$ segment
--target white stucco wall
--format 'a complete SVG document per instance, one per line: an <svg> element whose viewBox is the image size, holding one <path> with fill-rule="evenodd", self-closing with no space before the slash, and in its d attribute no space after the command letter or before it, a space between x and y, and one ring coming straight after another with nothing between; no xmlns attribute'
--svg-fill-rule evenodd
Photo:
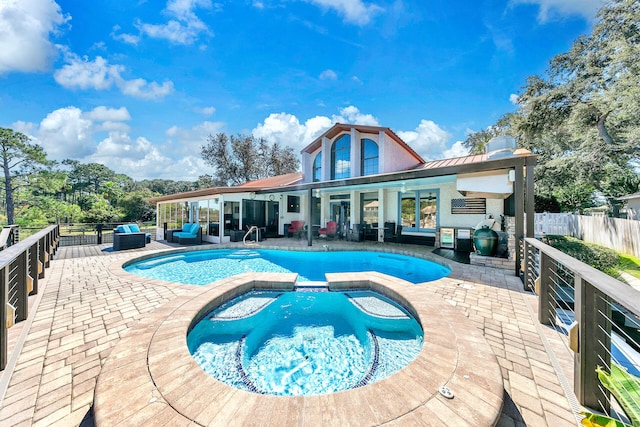
<svg viewBox="0 0 640 427"><path fill-rule="evenodd" d="M408 152L395 141L385 134L383 134L382 148L379 144L380 152L384 154L384 158L381 154L379 161L379 173L386 173L408 169L419 164L418 160L410 153ZM379 140L373 138L371 138L375 141Z"/></svg>
<svg viewBox="0 0 640 427"><path fill-rule="evenodd" d="M640 220L640 198L636 199L629 199L627 203L628 215L628 219L639 220Z"/></svg>
<svg viewBox="0 0 640 427"><path fill-rule="evenodd" d="M504 199L486 199L486 214L451 214L451 199L464 198L457 190L455 181L450 183L443 184L440 190L439 221L439 225L447 227L475 227L481 221L487 218L490 213L497 219L504 211Z"/></svg>

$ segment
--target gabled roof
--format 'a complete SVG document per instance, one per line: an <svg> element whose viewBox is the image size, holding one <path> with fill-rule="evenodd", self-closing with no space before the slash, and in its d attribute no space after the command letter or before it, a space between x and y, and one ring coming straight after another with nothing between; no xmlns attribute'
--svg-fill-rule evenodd
<svg viewBox="0 0 640 427"><path fill-rule="evenodd" d="M301 153L312 153L321 147L323 138L333 139L342 132L349 132L352 128L361 133L368 133L370 134L383 132L414 157L422 164L426 161L394 132L389 127L370 126L351 124L345 124L337 123L326 131L307 146L301 150Z"/></svg>
<svg viewBox="0 0 640 427"><path fill-rule="evenodd" d="M302 180L302 172L295 172L297 173L286 174L248 182L237 186L227 187L214 187L186 192L156 197L150 199L150 203L155 203L170 200L183 199L196 197L220 195L225 194L242 193L267 189L271 189L294 185L298 183Z"/></svg>

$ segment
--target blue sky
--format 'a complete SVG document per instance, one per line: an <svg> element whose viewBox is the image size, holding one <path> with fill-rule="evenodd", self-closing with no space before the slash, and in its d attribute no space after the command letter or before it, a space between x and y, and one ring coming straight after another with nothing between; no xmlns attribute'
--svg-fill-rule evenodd
<svg viewBox="0 0 640 427"><path fill-rule="evenodd" d="M515 109L514 101L527 76L543 73L553 55L567 51L577 36L588 33L602 0L163 0L0 0L0 126L26 133L55 160L70 158L86 163L98 162L135 179L155 178L192 180L212 171L198 155L209 133L252 134L300 150L335 122L385 126L391 128L427 160L466 154L460 144L469 133L489 127L502 115Z"/></svg>

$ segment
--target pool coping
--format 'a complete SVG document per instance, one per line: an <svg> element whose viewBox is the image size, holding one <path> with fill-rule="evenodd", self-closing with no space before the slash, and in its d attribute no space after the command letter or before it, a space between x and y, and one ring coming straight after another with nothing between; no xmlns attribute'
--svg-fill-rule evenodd
<svg viewBox="0 0 640 427"><path fill-rule="evenodd" d="M114 348L101 370L94 392L94 416L96 425L168 425L255 424L268 419L270 424L285 425L379 425L388 423L428 425L493 426L498 421L503 405L503 379L496 357L482 334L462 312L431 290L427 284L415 285L397 278L373 272L326 274L330 290L372 289L400 303L416 317L425 331L423 347L417 358L402 370L380 381L358 388L325 395L290 397L263 395L239 390L218 381L206 374L190 355L186 341L187 332L195 321L226 300L252 289L292 290L296 274L270 273L245 273L201 287L182 285L191 288L188 293L173 300L145 316ZM456 396L448 400L437 391L442 386L447 386ZM454 279L444 278L438 280L455 283Z"/></svg>

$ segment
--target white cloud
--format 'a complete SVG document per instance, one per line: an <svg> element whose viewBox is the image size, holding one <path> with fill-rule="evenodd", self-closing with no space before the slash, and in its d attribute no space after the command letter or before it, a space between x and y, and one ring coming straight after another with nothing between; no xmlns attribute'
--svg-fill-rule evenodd
<svg viewBox="0 0 640 427"><path fill-rule="evenodd" d="M94 148L92 137L94 132L92 120L84 117L82 111L78 108L73 106L58 109L50 113L40 122L36 136L39 143L44 149L48 156L56 160L62 160L66 158L81 158L91 153Z"/></svg>
<svg viewBox="0 0 640 427"><path fill-rule="evenodd" d="M306 0L309 2L326 9L334 9L337 13L343 17L346 22L362 26L368 24L374 16L384 11L383 7L373 4L366 4L361 0Z"/></svg>
<svg viewBox="0 0 640 427"><path fill-rule="evenodd" d="M216 110L213 106L209 106L209 107L198 108L194 108L194 112L201 114L205 116L210 116L214 114Z"/></svg>
<svg viewBox="0 0 640 427"><path fill-rule="evenodd" d="M531 4L539 6L539 11L537 19L541 23L545 23L551 20L561 19L567 16L578 15L590 20L593 20L598 10L605 4L603 0L510 0L515 4Z"/></svg>
<svg viewBox="0 0 640 427"><path fill-rule="evenodd" d="M514 105L518 105L519 100L519 96L516 94L510 94L509 99L510 102Z"/></svg>
<svg viewBox="0 0 640 427"><path fill-rule="evenodd" d="M48 158L60 161L69 158L85 163L94 162L103 164L116 172L125 174L136 180L157 178L162 179L187 180L196 180L199 175L214 172L199 156L200 148L208 134L218 132L223 127L221 123L204 122L189 130L174 127L167 131L172 137L167 144L155 144L143 135L133 139L129 134L130 129L126 123L131 117L126 107L114 108L99 106L90 111L84 112L73 105L50 112L40 123L15 122L11 127L30 136L33 142L41 145L47 154ZM107 137L97 136L102 132L108 132Z"/></svg>
<svg viewBox="0 0 640 427"><path fill-rule="evenodd" d="M264 9L264 7L265 7L263 2L258 0L254 0L253 2L253 6L258 9Z"/></svg>
<svg viewBox="0 0 640 427"><path fill-rule="evenodd" d="M189 45L194 43L202 33L209 35L210 31L206 25L193 11L197 8L204 8L208 9L212 8L212 4L210 0L168 0L164 13L173 19L163 24L153 24L138 22L136 25L141 33L153 38L165 39L175 44Z"/></svg>
<svg viewBox="0 0 640 427"><path fill-rule="evenodd" d="M256 126L252 131L252 135L257 138L263 138L270 143L276 142L282 146L292 147L297 153L301 150L326 130L331 127L334 122L328 117L319 116L309 119L302 125L296 116L282 112L270 114L264 121Z"/></svg>
<svg viewBox="0 0 640 427"><path fill-rule="evenodd" d="M85 162L95 162L100 163L119 173L123 173L135 180L150 179L165 179L195 181L200 175L213 173L213 169L205 163L199 155L199 150L185 157L177 156L166 156L166 147L153 143L144 137L139 137L134 140L126 133L112 132L98 144L94 153L81 160Z"/></svg>
<svg viewBox="0 0 640 427"><path fill-rule="evenodd" d="M98 132L108 131L129 132L129 127L125 122L131 119L129 112L125 107L116 109L103 106L99 106L88 112L84 112L76 107L70 106L55 110L48 114L39 124L33 123L18 122L13 124L15 128L28 135L37 143L41 145L49 157L55 160L62 160L66 158L80 159L94 152L95 148L94 135Z"/></svg>
<svg viewBox="0 0 640 427"><path fill-rule="evenodd" d="M456 141L451 147L443 152L443 158L450 158L461 157L469 155L469 150L463 145L463 141Z"/></svg>
<svg viewBox="0 0 640 427"><path fill-rule="evenodd" d="M353 106L349 106L340 110L340 115L333 115L332 118L334 123L344 123L364 125L373 126L380 126L378 121L375 117L370 114L365 114L361 113L357 107Z"/></svg>
<svg viewBox="0 0 640 427"><path fill-rule="evenodd" d="M119 25L115 25L110 35L114 40L118 40L123 42L127 44L136 45L140 42L140 36L126 33L118 34L120 27Z"/></svg>
<svg viewBox="0 0 640 427"><path fill-rule="evenodd" d="M84 117L94 121L128 121L132 119L128 111L125 107L120 107L119 109L104 107L106 106L98 106L91 111L86 113L84 113Z"/></svg>
<svg viewBox="0 0 640 427"><path fill-rule="evenodd" d="M1 0L0 5L0 64L0 73L16 71L23 72L43 71L49 67L57 52L49 37L57 31L59 27L71 18L62 14L59 6L54 0Z"/></svg>
<svg viewBox="0 0 640 427"><path fill-rule="evenodd" d="M337 80L338 76L337 76L336 72L330 69L326 69L328 70L324 70L319 76L319 79L322 80Z"/></svg>
<svg viewBox="0 0 640 427"><path fill-rule="evenodd" d="M165 133L169 138L169 142L177 144L180 148L180 152L189 152L199 156L201 147L206 144L207 137L210 135L215 135L223 131L226 123L220 122L205 121L189 129L187 129L176 126L169 128Z"/></svg>
<svg viewBox="0 0 640 427"><path fill-rule="evenodd" d="M116 81L116 84L123 94L138 98L150 100L161 99L170 94L174 91L174 87L173 82L166 80L161 84L154 82L148 82L141 78L130 80L125 80L123 79Z"/></svg>
<svg viewBox="0 0 640 427"><path fill-rule="evenodd" d="M54 73L54 79L62 86L69 89L83 89L106 90L115 85L123 94L142 99L160 99L174 92L173 82L166 80L161 84L154 82L148 82L141 78L126 81L121 74L127 69L122 65L112 65L99 55L91 62L86 56L82 58L66 49L65 49L67 64Z"/></svg>
<svg viewBox="0 0 640 427"><path fill-rule="evenodd" d="M397 132L398 136L413 148L419 154L426 160L431 160L440 159L446 157L444 153L447 149L446 144L451 138L451 134L441 128L433 121L423 119L415 131L401 131Z"/></svg>

